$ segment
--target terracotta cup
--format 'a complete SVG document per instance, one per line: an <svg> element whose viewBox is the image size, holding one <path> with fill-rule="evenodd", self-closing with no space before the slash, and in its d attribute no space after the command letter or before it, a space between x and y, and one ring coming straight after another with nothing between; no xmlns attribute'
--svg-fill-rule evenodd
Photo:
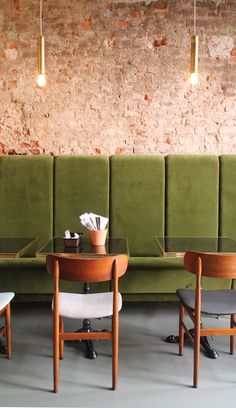
<svg viewBox="0 0 236 408"><path fill-rule="evenodd" d="M107 234L107 229L103 230L90 230L89 233L90 241L92 245L96 246L105 245L106 238Z"/></svg>
<svg viewBox="0 0 236 408"><path fill-rule="evenodd" d="M91 252L95 254L104 254L102 255L106 254L106 249L105 245L92 245Z"/></svg>

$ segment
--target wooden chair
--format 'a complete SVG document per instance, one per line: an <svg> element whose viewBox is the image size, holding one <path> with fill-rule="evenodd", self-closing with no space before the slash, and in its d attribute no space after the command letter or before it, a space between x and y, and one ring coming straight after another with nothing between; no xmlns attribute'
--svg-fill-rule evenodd
<svg viewBox="0 0 236 408"><path fill-rule="evenodd" d="M7 343L7 355L8 359L11 359L12 355L11 336L11 318L10 307L10 303L13 298L15 294L11 292L6 292L4 293L0 293L0 315L5 313L5 324L4 326L0 328L0 336L1 338L4 334L6 335Z"/></svg>
<svg viewBox="0 0 236 408"><path fill-rule="evenodd" d="M122 305L122 298L118 291L118 280L126 271L128 264L128 259L127 255L107 256L85 257L65 254L59 256L49 254L46 259L47 269L54 279L53 323L54 333L53 351L54 367L54 392L58 392L59 370L59 359L64 358L64 340L112 340L112 389L116 389L118 373L118 345L119 323L119 311ZM74 332L72 333L64 332L64 317L80 319L101 318L101 317L112 316L112 329L108 332ZM71 281L93 282L112 281L113 285L113 292L87 294L63 293L59 291L59 279Z"/></svg>
<svg viewBox="0 0 236 408"><path fill-rule="evenodd" d="M185 333L194 347L194 362L193 387L198 388L198 382L200 358L200 336L230 336L230 354L234 354L234 336L236 333L236 291L231 289L204 291L201 286L202 276L213 278L228 279L232 279L236 278L236 255L230 254L217 254L194 252L187 252L184 257L184 266L191 273L196 274L196 291L187 289L178 289L177 294L179 298L179 356L183 355L184 343L184 335ZM230 328L202 328L201 315L205 313L211 315L231 315ZM184 322L184 314L186 310L194 324L194 337L188 330Z"/></svg>

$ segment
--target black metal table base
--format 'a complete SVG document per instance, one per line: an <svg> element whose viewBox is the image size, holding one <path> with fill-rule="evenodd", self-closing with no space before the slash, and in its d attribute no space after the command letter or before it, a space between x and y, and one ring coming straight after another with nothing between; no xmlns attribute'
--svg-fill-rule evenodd
<svg viewBox="0 0 236 408"><path fill-rule="evenodd" d="M200 338L200 343L206 354L208 358L215 359L217 359L219 356L218 352L211 347L210 342L211 338L209 337L203 336L201 337ZM171 343L179 343L179 336L171 335L166 338L166 342ZM184 334L184 342L188 344L189 340L186 334ZM190 329L189 331L194 338L194 329Z"/></svg>
<svg viewBox="0 0 236 408"><path fill-rule="evenodd" d="M94 347L94 342L91 340L83 340L81 341L84 345L86 350L86 358L91 359L96 359L97 355L97 353ZM84 318L82 327L75 332L83 332L87 333L92 332L98 332L97 330L93 330L91 326L91 322L89 319L85 319ZM90 293L90 288L89 283L85 282L83 286L83 293L86 294ZM103 330L101 331L105 331L107 330Z"/></svg>
<svg viewBox="0 0 236 408"><path fill-rule="evenodd" d="M83 345L84 344L86 351L86 357L89 359L96 359L97 355L97 353L95 349L94 348L93 341L91 340L82 340ZM93 331L91 327L91 321L88 319L84 319L83 321L83 325L81 329L77 330L77 332L88 332L86 333L93 332Z"/></svg>

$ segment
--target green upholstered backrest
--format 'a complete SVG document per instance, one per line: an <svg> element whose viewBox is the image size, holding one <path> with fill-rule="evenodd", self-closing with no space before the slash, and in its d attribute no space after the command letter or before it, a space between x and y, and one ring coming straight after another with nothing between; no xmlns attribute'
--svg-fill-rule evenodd
<svg viewBox="0 0 236 408"><path fill-rule="evenodd" d="M231 238L236 239L236 155L224 155L220 157L220 235Z"/></svg>
<svg viewBox="0 0 236 408"><path fill-rule="evenodd" d="M32 250L35 254L35 250L43 245L52 237L53 207L53 158L50 156L0 156L0 237L39 237L37 244Z"/></svg>
<svg viewBox="0 0 236 408"><path fill-rule="evenodd" d="M100 215L108 216L109 200L109 161L108 157L100 156L80 156L60 156L55 158L54 212L54 236L62 236L67 228L74 232L82 231L87 236L89 231L80 224L79 216L85 212L93 212Z"/></svg>
<svg viewBox="0 0 236 408"><path fill-rule="evenodd" d="M166 192L166 235L171 236L218 236L218 208L219 186L219 164L217 156L203 155L171 155L166 158L166 181L167 185Z"/></svg>
<svg viewBox="0 0 236 408"><path fill-rule="evenodd" d="M120 155L111 157L111 181L110 214L111 223L110 230L111 236L116 237L127 237L129 245L130 255L135 256L155 256L158 252L154 239L155 235L163 235L164 230L164 158L161 156L142 155L138 156L126 156Z"/></svg>

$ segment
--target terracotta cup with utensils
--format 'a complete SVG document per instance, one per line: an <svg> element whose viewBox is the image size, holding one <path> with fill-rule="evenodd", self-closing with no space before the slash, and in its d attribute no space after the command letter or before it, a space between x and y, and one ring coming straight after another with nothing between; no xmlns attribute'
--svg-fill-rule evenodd
<svg viewBox="0 0 236 408"><path fill-rule="evenodd" d="M103 230L89 230L89 235L91 244L95 246L105 245L106 238L107 234L107 229Z"/></svg>

